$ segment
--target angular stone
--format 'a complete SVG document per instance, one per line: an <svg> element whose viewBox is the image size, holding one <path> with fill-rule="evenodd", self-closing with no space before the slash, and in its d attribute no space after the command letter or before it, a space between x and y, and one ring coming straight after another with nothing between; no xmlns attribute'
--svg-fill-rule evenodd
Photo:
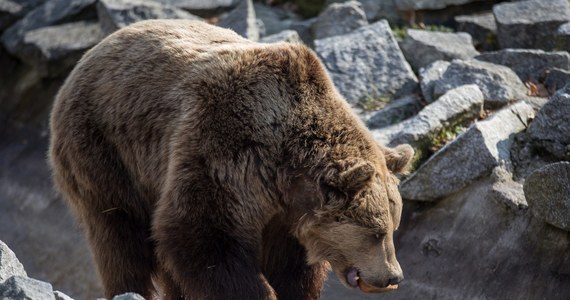
<svg viewBox="0 0 570 300"><path fill-rule="evenodd" d="M31 10L46 0L0 0L0 32L2 32L5 28L9 26L13 23L19 18L23 16Z"/></svg>
<svg viewBox="0 0 570 300"><path fill-rule="evenodd" d="M400 99L394 100L378 111L372 114L368 119L365 124L371 129L375 129L379 128L386 127L393 124L398 123L411 117L418 113L421 110L422 106L417 97L410 96Z"/></svg>
<svg viewBox="0 0 570 300"><path fill-rule="evenodd" d="M506 2L498 4L493 7L493 12L497 22L498 38L501 48L526 48L535 49L552 50L555 45L554 34L560 25L570 21L570 6L567 0L551 0L547 1L539 0L530 0L526 1Z"/></svg>
<svg viewBox="0 0 570 300"><path fill-rule="evenodd" d="M442 75L440 79L435 82L434 89L434 98L438 97L447 91L456 87L468 84L476 84L481 90L485 98L485 105L495 107L504 105L511 101L521 99L525 97L526 88L517 75L510 68L503 66L471 59L467 61L458 60L454 60Z"/></svg>
<svg viewBox="0 0 570 300"><path fill-rule="evenodd" d="M32 10L23 18L18 21L6 30L2 36L2 42L4 46L11 54L16 55L20 52L26 33L32 30L57 24L71 18L72 16L85 13L88 10L95 10L94 4L97 0L50 0Z"/></svg>
<svg viewBox="0 0 570 300"><path fill-rule="evenodd" d="M562 51L554 52L546 52L542 50L524 49L505 49L498 51L484 53L475 57L475 59L501 65L507 66L515 72L523 82L529 81L536 82L545 75L545 72L553 68L557 68L565 70L570 70L570 53Z"/></svg>
<svg viewBox="0 0 570 300"><path fill-rule="evenodd" d="M139 21L151 19L202 19L183 10L170 5L157 2L141 0L100 0L97 4L97 13L103 32L107 35L119 29Z"/></svg>
<svg viewBox="0 0 570 300"><path fill-rule="evenodd" d="M112 300L146 300L142 296L136 293L125 293L120 295L114 296Z"/></svg>
<svg viewBox="0 0 570 300"><path fill-rule="evenodd" d="M218 15L223 12L229 11L237 6L241 0L154 0L156 1L183 9L195 15L203 17L213 17Z"/></svg>
<svg viewBox="0 0 570 300"><path fill-rule="evenodd" d="M511 173L503 166L499 165L492 170L492 177L495 181L489 190L488 197L500 205L513 212L518 213L529 207L525 197L523 189L523 185L517 182L513 181Z"/></svg>
<svg viewBox="0 0 570 300"><path fill-rule="evenodd" d="M436 10L445 8L449 6L454 6L461 5L473 2L479 1L481 0L399 0L395 2L398 9L404 11L429 10Z"/></svg>
<svg viewBox="0 0 570 300"><path fill-rule="evenodd" d="M6 244L0 241L0 282L1 282L12 276L20 276L27 277L26 271L25 271L23 266L12 251Z"/></svg>
<svg viewBox="0 0 570 300"><path fill-rule="evenodd" d="M224 28L228 28L233 30L240 35L253 41L258 41L260 37L260 31L258 25L252 0L240 0L237 6L227 15L221 19L217 25Z"/></svg>
<svg viewBox="0 0 570 300"><path fill-rule="evenodd" d="M466 85L449 91L434 102L426 106L419 112L417 116L403 122L403 129L391 139L390 145L395 145L407 143L413 146L416 150L425 151L430 146L430 142L436 134L443 130L452 128L459 125L470 123L479 117L482 111L484 100L483 95L479 88L475 85Z"/></svg>
<svg viewBox="0 0 570 300"><path fill-rule="evenodd" d="M528 136L532 140L532 144L537 147L546 151L555 157L561 160L570 160L570 85L566 85L563 89L559 90L542 108L538 113L535 119L531 124L527 132Z"/></svg>
<svg viewBox="0 0 570 300"><path fill-rule="evenodd" d="M54 294L55 300L72 300L74 299L64 293L60 291L54 291Z"/></svg>
<svg viewBox="0 0 570 300"><path fill-rule="evenodd" d="M348 102L355 103L367 98L390 97L396 99L400 97L414 93L419 89L417 79L399 48L387 22L383 20L358 29L349 34L315 40L315 50L325 65L336 86Z"/></svg>
<svg viewBox="0 0 570 300"><path fill-rule="evenodd" d="M18 53L18 57L28 64L34 66L40 73L43 76L55 77L71 69L80 58L86 50L90 48L102 40L104 36L98 23L92 22L79 21L81 22L68 23L61 25L50 26L37 29L26 32L21 50Z"/></svg>
<svg viewBox="0 0 570 300"><path fill-rule="evenodd" d="M290 16L291 13L277 7L271 7L259 2L255 2L254 5L255 13L257 18L262 20L264 24L265 28L265 34L269 36L269 35L273 35L289 29L289 25L286 20L291 17L298 18L298 16L294 15Z"/></svg>
<svg viewBox="0 0 570 300"><path fill-rule="evenodd" d="M545 81L544 79L544 84L548 91L552 93L562 88L566 85L570 83L570 71L554 68L551 70L547 71Z"/></svg>
<svg viewBox="0 0 570 300"><path fill-rule="evenodd" d="M458 191L477 179L490 173L500 162L509 160L509 153L513 135L525 129L528 121L534 114L533 108L522 101L497 112L487 119L476 123L450 143L439 150L414 173L399 185L401 194L403 199L426 201L434 201Z"/></svg>
<svg viewBox="0 0 570 300"><path fill-rule="evenodd" d="M24 299L29 300L55 300L55 298L51 284L30 278L19 276L12 276L0 284L0 299L7 300L20 300Z"/></svg>
<svg viewBox="0 0 570 300"><path fill-rule="evenodd" d="M459 32L466 32L470 34L473 40L473 43L476 48L480 50L491 50L497 48L497 29L494 15L491 12L485 13L474 15L467 15L457 16L454 18Z"/></svg>
<svg viewBox="0 0 570 300"><path fill-rule="evenodd" d="M555 34L555 49L570 52L570 22L566 23L565 23L560 26Z"/></svg>
<svg viewBox="0 0 570 300"><path fill-rule="evenodd" d="M324 11L319 14L316 21L313 26L314 35L315 39L320 39L328 37L346 34L351 32L358 28L369 24L364 11L360 2L356 1L349 1L342 3L334 3L327 7Z"/></svg>
<svg viewBox="0 0 570 300"><path fill-rule="evenodd" d="M285 30L281 32L261 38L260 42L265 43L287 42L292 43L302 43L302 41L297 31L293 30Z"/></svg>
<svg viewBox="0 0 570 300"><path fill-rule="evenodd" d="M419 70L420 81L420 85L423 97L426 102L430 103L434 101L434 90L436 82L441 78L451 63L446 61L437 61Z"/></svg>
<svg viewBox="0 0 570 300"><path fill-rule="evenodd" d="M548 165L533 172L526 180L524 184L524 193L534 216L554 226L570 232L570 162L561 162Z"/></svg>
<svg viewBox="0 0 570 300"><path fill-rule="evenodd" d="M289 20L287 21L288 27L289 29L297 31L301 39L305 44L311 46L311 47L314 45L313 40L312 27L316 20L316 18L310 18L312 19L302 20Z"/></svg>
<svg viewBox="0 0 570 300"><path fill-rule="evenodd" d="M416 70L426 66L438 60L443 60L450 61L454 59L468 59L480 53L473 47L471 36L466 33L456 33L436 32L424 30L408 29L407 35L400 44L403 53L410 65Z"/></svg>
<svg viewBox="0 0 570 300"><path fill-rule="evenodd" d="M392 23L396 23L401 20L399 13L396 6L395 0L358 0L362 5L364 11L369 22L373 22L377 21L381 19L385 19ZM324 5L329 5L333 3L341 3L346 2L352 0L327 0Z"/></svg>

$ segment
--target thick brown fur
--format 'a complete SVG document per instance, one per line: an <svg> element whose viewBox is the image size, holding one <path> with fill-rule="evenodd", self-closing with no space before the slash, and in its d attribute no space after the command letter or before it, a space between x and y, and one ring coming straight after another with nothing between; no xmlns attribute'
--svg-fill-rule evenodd
<svg viewBox="0 0 570 300"><path fill-rule="evenodd" d="M108 298L126 292L137 292L149 299L159 290L165 299L318 299L330 263L342 280L348 267L358 268L362 279L378 286L386 286L389 277L402 276L393 251L392 234L398 225L402 206L394 173L402 172L412 153L410 146L388 149L376 144L366 129L338 94L314 53L304 46L283 43L267 45L250 42L227 30L193 21L144 21L116 32L88 52L74 69L57 96L51 118L50 158L56 185L68 201L85 228Z"/></svg>

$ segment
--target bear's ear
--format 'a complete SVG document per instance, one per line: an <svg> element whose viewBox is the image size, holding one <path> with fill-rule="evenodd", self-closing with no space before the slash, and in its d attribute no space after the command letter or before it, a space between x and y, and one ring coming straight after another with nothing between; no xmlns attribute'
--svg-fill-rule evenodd
<svg viewBox="0 0 570 300"><path fill-rule="evenodd" d="M356 190L362 187L365 183L371 179L375 172L374 166L368 161L361 159L345 159L337 163L337 168L326 177L325 181L330 185L344 191Z"/></svg>
<svg viewBox="0 0 570 300"><path fill-rule="evenodd" d="M414 155L414 150L410 145L406 144L402 144L397 146L394 148L381 147L383 151L388 169L397 174L402 174L407 172L408 166Z"/></svg>

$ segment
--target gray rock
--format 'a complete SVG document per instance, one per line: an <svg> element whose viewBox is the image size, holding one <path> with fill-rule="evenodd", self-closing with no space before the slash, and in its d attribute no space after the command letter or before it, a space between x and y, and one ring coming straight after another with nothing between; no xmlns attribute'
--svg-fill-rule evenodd
<svg viewBox="0 0 570 300"><path fill-rule="evenodd" d="M450 143L438 151L415 172L399 185L402 198L411 200L434 201L458 191L482 176L488 175L501 161L509 161L509 153L513 135L525 129L528 121L534 114L533 108L522 101L499 111L489 118L476 123Z"/></svg>
<svg viewBox="0 0 570 300"><path fill-rule="evenodd" d="M495 182L494 182L489 191L488 196L491 199L508 210L517 213L523 212L528 206L523 189L523 185L517 182L513 181L512 175L502 164L493 169L492 173L492 177Z"/></svg>
<svg viewBox="0 0 570 300"><path fill-rule="evenodd" d="M2 42L4 46L11 54L16 55L20 52L26 33L32 30L57 24L70 19L73 15L84 14L88 10L95 10L94 4L97 0L50 0L30 11L26 16L15 23L4 32L2 36Z"/></svg>
<svg viewBox="0 0 570 300"><path fill-rule="evenodd" d="M119 29L139 21L151 19L202 19L183 10L170 5L157 2L141 0L100 0L97 4L97 13L103 32L107 35Z"/></svg>
<svg viewBox="0 0 570 300"><path fill-rule="evenodd" d="M176 0L154 0L162 3L171 5L185 10L195 15L203 17L213 17L218 15L223 12L229 11L237 6L241 0Z"/></svg>
<svg viewBox="0 0 570 300"><path fill-rule="evenodd" d="M285 30L281 32L261 38L260 42L265 43L287 42L292 43L302 43L302 41L297 31L291 30Z"/></svg>
<svg viewBox="0 0 570 300"><path fill-rule="evenodd" d="M17 54L20 59L36 68L42 76L56 77L70 70L80 58L86 50L90 48L102 40L104 36L98 23L96 22L89 22L81 21L67 24L44 27L26 32L21 49Z"/></svg>
<svg viewBox="0 0 570 300"><path fill-rule="evenodd" d="M468 84L477 84L485 96L485 105L495 107L504 105L511 101L520 99L525 97L526 88L517 75L510 68L503 66L471 59L467 61L458 60L454 60L442 75L440 79L435 82L434 89L434 99L451 89Z"/></svg>
<svg viewBox="0 0 570 300"><path fill-rule="evenodd" d="M13 23L19 18L23 16L31 10L46 0L0 0L0 32L2 32L5 28L9 26Z"/></svg>
<svg viewBox="0 0 570 300"><path fill-rule="evenodd" d="M526 180L524 184L524 193L534 216L554 226L570 232L570 162L560 162L548 165L533 172Z"/></svg>
<svg viewBox="0 0 570 300"><path fill-rule="evenodd" d="M55 300L55 298L51 284L30 278L21 276L12 276L0 284L0 298L4 300L20 300L24 299L29 300Z"/></svg>
<svg viewBox="0 0 570 300"><path fill-rule="evenodd" d="M485 13L474 15L467 15L457 16L454 18L457 25L458 31L470 33L474 44L477 49L484 50L491 50L497 48L497 31L496 22L494 16L491 12Z"/></svg>
<svg viewBox="0 0 570 300"><path fill-rule="evenodd" d="M497 21L498 38L501 48L527 48L548 50L552 50L555 45L554 34L560 25L570 21L570 6L567 0L551 0L547 1L539 0L527 0L529 1L507 2L498 4L493 7L493 12Z"/></svg>
<svg viewBox="0 0 570 300"><path fill-rule="evenodd" d="M538 113L535 120L531 124L527 133L533 144L537 147L546 151L555 157L561 160L566 160L570 159L570 85L566 85L563 89L559 90L542 108Z"/></svg>
<svg viewBox="0 0 570 300"><path fill-rule="evenodd" d="M479 54L473 46L471 36L466 33L456 33L436 32L424 30L408 29L407 35L400 44L403 53L407 60L414 69L418 70L438 60L443 60L450 61L454 59L468 59Z"/></svg>
<svg viewBox="0 0 570 300"><path fill-rule="evenodd" d="M482 111L484 100L483 95L479 88L475 85L466 85L449 91L434 102L426 106L414 117L408 120L404 121L403 129L391 139L390 145L395 145L407 143L412 145L415 149L423 152L428 148L433 137L444 130L449 130L458 125L464 125L470 123L479 117Z"/></svg>
<svg viewBox="0 0 570 300"><path fill-rule="evenodd" d="M351 32L358 28L369 24L364 11L360 2L356 1L349 1L342 3L334 3L327 7L324 11L319 14L316 21L313 26L314 35L315 39L320 39L328 37L346 34Z"/></svg>
<svg viewBox="0 0 570 300"><path fill-rule="evenodd" d="M233 30L240 35L253 41L258 41L260 37L260 33L258 25L252 0L240 0L237 6L227 15L221 19L217 25L224 28L228 28Z"/></svg>
<svg viewBox="0 0 570 300"><path fill-rule="evenodd" d="M434 89L437 82L443 75L451 63L446 61L437 61L419 70L420 82L421 91L425 101L429 103L433 102L437 98L434 98Z"/></svg>
<svg viewBox="0 0 570 300"><path fill-rule="evenodd" d="M297 31L301 39L305 44L311 46L312 48L313 44L314 46L313 39L312 27L316 20L316 18L310 18L312 19L302 20L289 20L287 21L288 27L289 29Z"/></svg>
<svg viewBox="0 0 570 300"><path fill-rule="evenodd" d="M264 24L265 28L265 33L267 36L276 34L289 29L288 19L298 19L299 17L278 7L271 7L259 2L255 2L254 5L255 13L257 18L262 20Z"/></svg>
<svg viewBox="0 0 570 300"><path fill-rule="evenodd" d="M461 5L473 2L480 1L482 0L400 0L395 2L398 9L404 11L429 10L433 10L442 9L451 6Z"/></svg>
<svg viewBox="0 0 570 300"><path fill-rule="evenodd" d="M370 116L366 122L366 124L369 128L374 129L385 127L400 122L409 118L417 114L421 110L422 106L417 97L410 96L400 99L394 100L378 111L374 113Z"/></svg>
<svg viewBox="0 0 570 300"><path fill-rule="evenodd" d="M136 293L125 293L120 295L114 296L112 300L145 300L145 298L140 295Z"/></svg>
<svg viewBox="0 0 570 300"><path fill-rule="evenodd" d="M389 126L370 130L371 133L376 142L377 142L382 145L388 145L393 138L402 131L403 131L407 123L405 121L403 122L397 123Z"/></svg>
<svg viewBox="0 0 570 300"><path fill-rule="evenodd" d="M402 20L396 6L395 0L359 0L367 17L368 21L373 22L377 21L381 19L385 19L392 23L397 23ZM327 5L334 3L341 3L353 0L328 0L324 3Z"/></svg>
<svg viewBox="0 0 570 300"><path fill-rule="evenodd" d="M1 282L12 276L20 276L27 277L26 271L25 271L23 266L12 251L6 244L0 241L0 282Z"/></svg>
<svg viewBox="0 0 570 300"><path fill-rule="evenodd" d="M546 72L546 77L544 80L544 84L548 91L552 93L564 87L565 85L570 83L570 71L554 68Z"/></svg>
<svg viewBox="0 0 570 300"><path fill-rule="evenodd" d="M54 291L54 294L55 300L72 300L74 299L64 293L60 291Z"/></svg>
<svg viewBox="0 0 570 300"><path fill-rule="evenodd" d="M383 20L360 28L349 34L315 40L315 50L325 65L339 91L349 102L354 103L367 98L392 97L396 99L414 93L419 89L417 79L399 48L387 22Z"/></svg>
<svg viewBox="0 0 570 300"><path fill-rule="evenodd" d="M505 49L498 51L484 53L475 57L478 60L506 66L513 70L523 82L529 81L536 82L545 75L546 71L553 68L557 68L565 70L570 70L570 53L561 51L555 52L546 52L542 50L522 49Z"/></svg>
<svg viewBox="0 0 570 300"><path fill-rule="evenodd" d="M566 51L570 52L570 22L566 23L565 23L560 26L555 34L555 49L560 50Z"/></svg>

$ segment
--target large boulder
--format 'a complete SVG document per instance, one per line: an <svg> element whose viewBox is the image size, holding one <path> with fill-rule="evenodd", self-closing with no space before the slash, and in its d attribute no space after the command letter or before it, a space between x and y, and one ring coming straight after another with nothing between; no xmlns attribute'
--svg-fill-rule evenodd
<svg viewBox="0 0 570 300"><path fill-rule="evenodd" d="M17 19L22 17L32 9L44 2L46 0L0 0L0 33L7 27L14 23Z"/></svg>
<svg viewBox="0 0 570 300"><path fill-rule="evenodd" d="M502 106L514 100L518 100L525 97L526 88L517 75L510 68L503 66L472 59L470 60L454 60L446 69L443 73L440 79L435 82L433 92L433 97L437 98L451 89L468 84L476 84L484 94L486 106L495 107Z"/></svg>
<svg viewBox="0 0 570 300"><path fill-rule="evenodd" d="M260 39L260 42L265 43L287 42L292 43L302 43L302 41L297 31L293 30L284 30L284 31L264 37Z"/></svg>
<svg viewBox="0 0 570 300"><path fill-rule="evenodd" d="M570 21L570 6L567 0L551 0L547 1L539 0L529 0L525 1L506 2L498 4L493 7L493 11L497 24L499 45L503 48L528 48L548 50L552 50L555 45L554 34L561 24Z"/></svg>
<svg viewBox="0 0 570 300"><path fill-rule="evenodd" d="M26 271L25 271L23 266L12 251L4 242L0 241L0 282L1 282L13 276L20 276L27 277Z"/></svg>
<svg viewBox="0 0 570 300"><path fill-rule="evenodd" d="M458 31L469 33L472 37L474 46L478 49L483 50L490 50L496 48L497 30L495 18L491 12L473 15L466 15L456 16L454 19L457 24Z"/></svg>
<svg viewBox="0 0 570 300"><path fill-rule="evenodd" d="M546 52L542 50L526 49L505 49L498 51L484 53L475 57L475 59L501 65L507 66L515 72L523 82L530 81L536 82L545 75L548 70L555 68L566 70L570 70L570 54L564 51L550 52Z"/></svg>
<svg viewBox="0 0 570 300"><path fill-rule="evenodd" d="M23 276L12 276L0 284L0 299L7 300L55 300L54 293L51 284Z"/></svg>
<svg viewBox="0 0 570 300"><path fill-rule="evenodd" d="M561 25L558 29L555 34L555 48L559 50L568 51L570 51L570 22Z"/></svg>
<svg viewBox="0 0 570 300"><path fill-rule="evenodd" d="M570 83L570 71L556 68L547 71L546 76L544 80L544 84L548 91L554 94L557 90L561 89L566 85Z"/></svg>
<svg viewBox="0 0 570 300"><path fill-rule="evenodd" d="M552 225L570 232L570 162L560 162L545 166L531 173L524 183L524 194L534 215L538 218Z"/></svg>
<svg viewBox="0 0 570 300"><path fill-rule="evenodd" d="M483 0L398 0L400 1L395 1L396 5L399 10L405 11L428 10L436 10L445 8L449 6L455 6Z"/></svg>
<svg viewBox="0 0 570 300"><path fill-rule="evenodd" d="M220 13L228 11L236 7L240 1L245 1L243 0L179 0L154 0L162 3L171 5L185 10L195 15L203 17L211 17L219 15Z"/></svg>
<svg viewBox="0 0 570 300"><path fill-rule="evenodd" d="M249 39L253 41L258 41L260 38L260 29L256 18L255 11L252 0L240 0L237 6L227 15L222 18L217 25L221 27L231 29L242 36Z"/></svg>
<svg viewBox="0 0 570 300"><path fill-rule="evenodd" d="M418 97L411 96L398 99L393 101L389 103L381 109L375 112L367 119L366 124L369 128L373 129L385 127L400 122L409 118L417 114L421 110L422 106L420 102L417 98Z"/></svg>
<svg viewBox="0 0 570 300"><path fill-rule="evenodd" d="M466 33L458 33L436 32L424 30L408 29L406 37L400 44L403 53L407 60L414 69L418 70L438 60L450 61L454 59L468 59L480 54L473 46L471 36Z"/></svg>
<svg viewBox="0 0 570 300"><path fill-rule="evenodd" d="M510 161L510 147L513 141L513 135L523 130L528 126L528 122L534 115L534 109L522 101L499 111L487 119L476 123L450 143L438 151L415 172L400 185L401 194L403 199L426 201L435 201L460 190L477 179L490 174L493 169L502 161Z"/></svg>
<svg viewBox="0 0 570 300"><path fill-rule="evenodd" d="M119 29L139 21L150 19L200 19L200 18L174 6L157 2L141 0L99 0L97 4L97 13L102 30L107 35Z"/></svg>
<svg viewBox="0 0 570 300"><path fill-rule="evenodd" d="M374 22L381 19L385 19L391 23L397 23L401 21L401 17L396 6L395 0L359 0L362 6L367 18L370 22ZM334 3L340 3L354 0L326 0L325 3L327 5Z"/></svg>
<svg viewBox="0 0 570 300"><path fill-rule="evenodd" d="M388 22L382 20L370 25L362 27L349 34L315 40L315 50L325 65L336 86L348 102L355 103L367 98L391 97L396 99L403 96L414 93L419 89L417 79L409 65L406 61L390 29Z"/></svg>
<svg viewBox="0 0 570 300"><path fill-rule="evenodd" d="M313 26L314 35L315 39L320 39L333 36L346 34L351 32L358 28L369 24L364 11L360 2L356 1L349 1L342 3L334 3L327 7L317 18Z"/></svg>
<svg viewBox="0 0 570 300"><path fill-rule="evenodd" d="M535 120L531 124L527 132L534 145L540 149L544 150L558 159L563 160L570 160L570 85L566 85L563 89L559 90L542 108L538 113Z"/></svg>
<svg viewBox="0 0 570 300"><path fill-rule="evenodd" d="M451 63L447 61L437 61L419 70L420 83L421 91L425 101L429 103L434 102L434 89L436 84L441 78Z"/></svg>

